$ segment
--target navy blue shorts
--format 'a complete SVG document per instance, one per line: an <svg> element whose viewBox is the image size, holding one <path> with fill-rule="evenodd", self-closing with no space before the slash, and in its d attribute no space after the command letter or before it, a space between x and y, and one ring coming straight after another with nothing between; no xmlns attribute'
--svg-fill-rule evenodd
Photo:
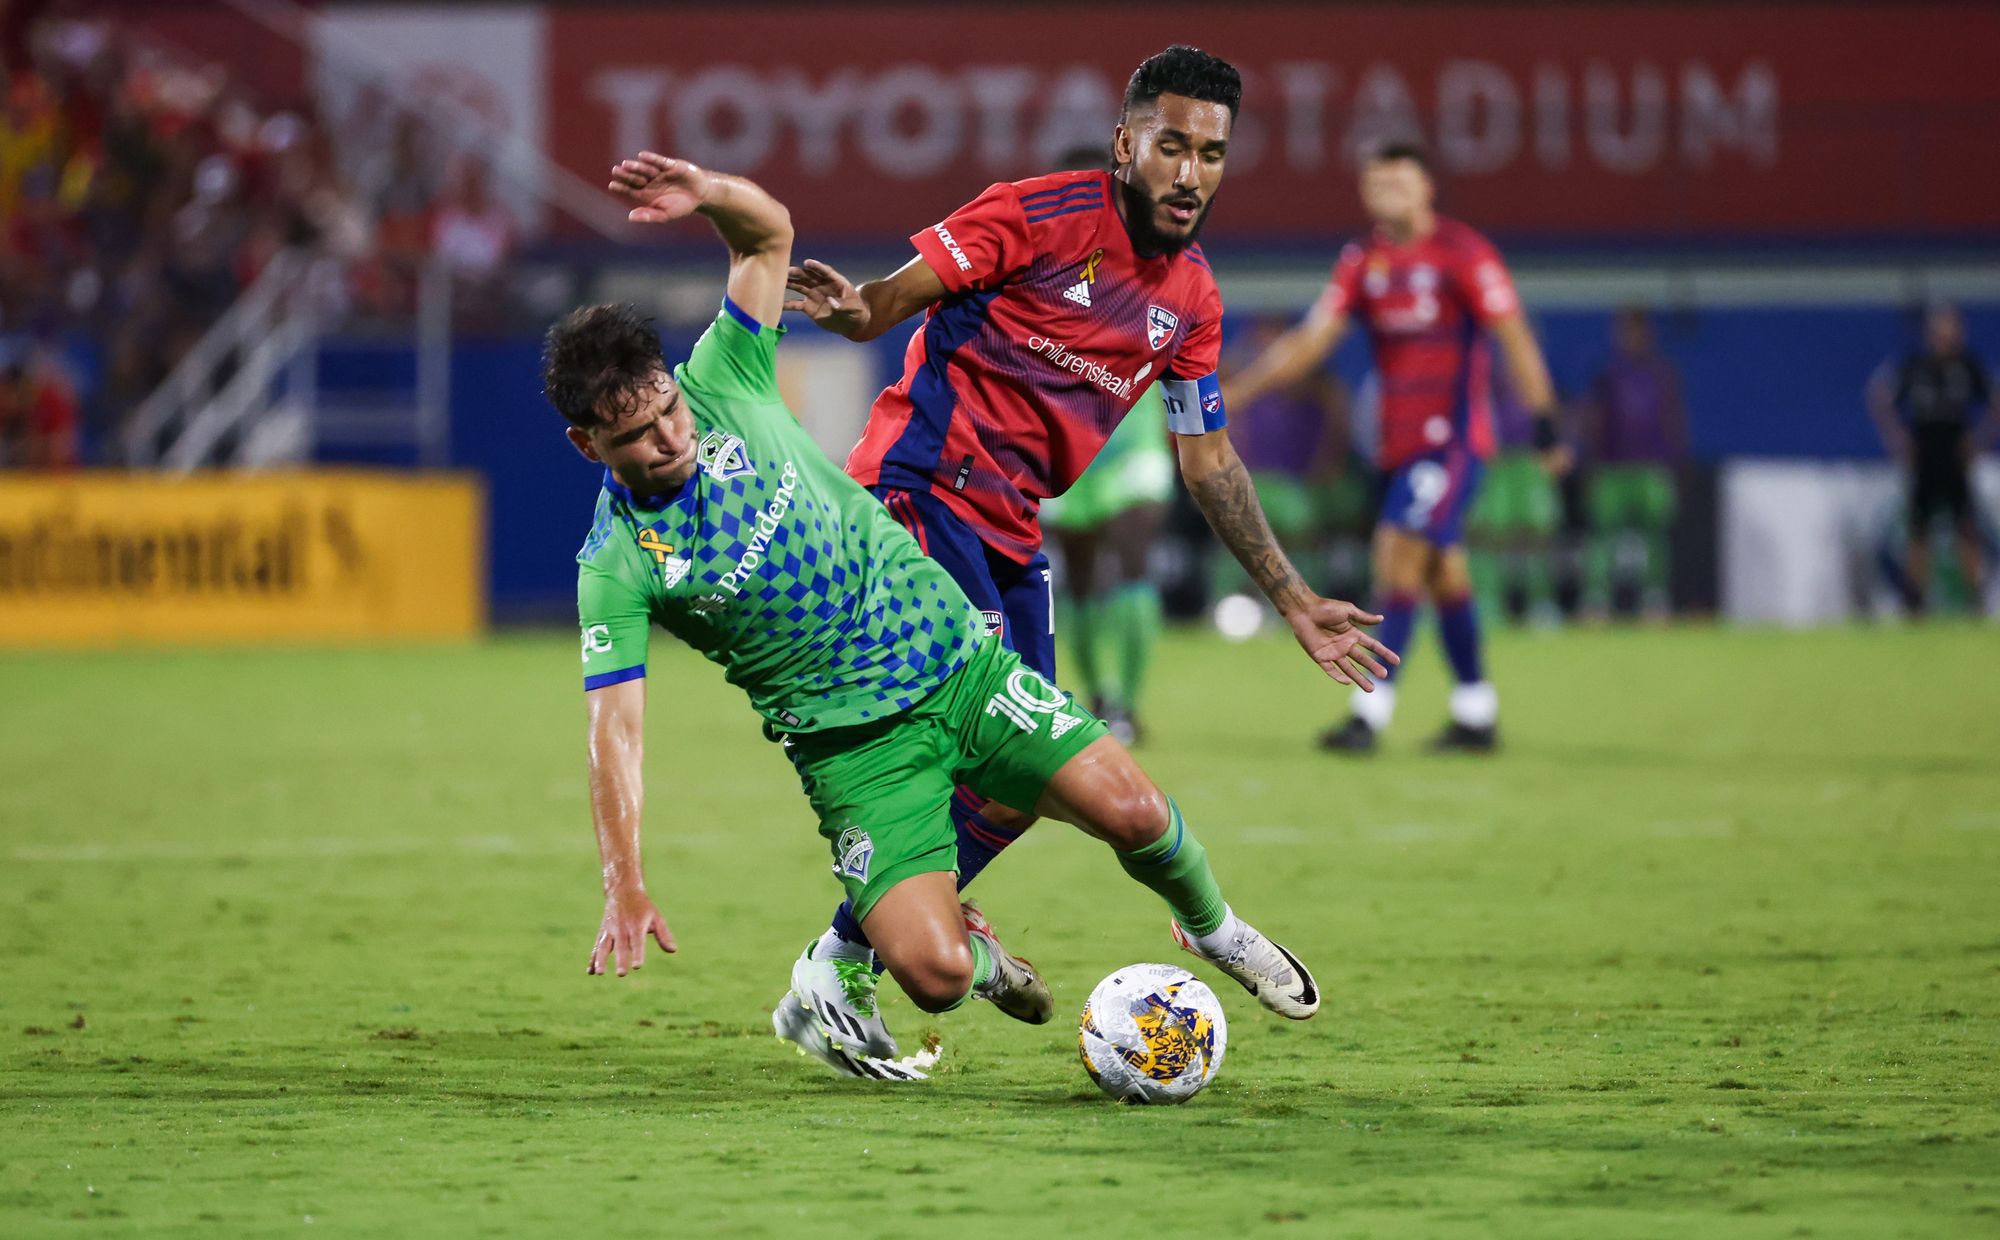
<svg viewBox="0 0 2000 1240"><path fill-rule="evenodd" d="M1383 475L1380 522L1421 537L1437 548L1451 548L1462 542L1465 517L1477 494L1484 469L1483 461L1463 445L1455 444L1413 460Z"/></svg>
<svg viewBox="0 0 2000 1240"><path fill-rule="evenodd" d="M923 551L941 564L985 616L988 633L998 633L1007 649L1014 651L1029 668L1056 684L1054 622L1051 573L1047 556L1039 550L1027 564L1019 564L987 546L969 524L930 493L879 485L870 491L883 502L893 517L916 537Z"/></svg>

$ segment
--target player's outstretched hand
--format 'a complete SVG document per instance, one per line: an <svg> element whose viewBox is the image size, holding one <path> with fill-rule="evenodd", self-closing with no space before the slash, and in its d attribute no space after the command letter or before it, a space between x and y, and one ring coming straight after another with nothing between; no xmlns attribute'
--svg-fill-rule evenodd
<svg viewBox="0 0 2000 1240"><path fill-rule="evenodd" d="M586 972L591 975L603 974L608 961L615 963L616 974L621 977L643 965L646 937L650 933L664 952L672 953L678 950L675 941L660 911L642 889L618 888L607 895L604 917Z"/></svg>
<svg viewBox="0 0 2000 1240"><path fill-rule="evenodd" d="M1384 618L1344 601L1313 596L1311 601L1286 617L1304 651L1338 683L1355 685L1370 693L1376 687L1370 676L1387 676L1387 665L1400 664L1400 657L1361 627L1379 624Z"/></svg>
<svg viewBox="0 0 2000 1240"><path fill-rule="evenodd" d="M709 173L691 162L670 158L651 151L644 151L615 165L608 188L633 204L627 218L636 223L661 224L684 218L701 206L709 184Z"/></svg>
<svg viewBox="0 0 2000 1240"><path fill-rule="evenodd" d="M803 265L789 268L787 280L788 295L783 305L784 310L805 313L817 326L836 334L849 337L866 327L870 317L869 307L856 286L835 269L817 260L806 260Z"/></svg>

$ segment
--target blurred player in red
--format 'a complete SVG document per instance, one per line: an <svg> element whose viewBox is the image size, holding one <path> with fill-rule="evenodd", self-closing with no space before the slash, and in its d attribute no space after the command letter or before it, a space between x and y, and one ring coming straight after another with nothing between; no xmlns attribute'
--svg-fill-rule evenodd
<svg viewBox="0 0 2000 1240"><path fill-rule="evenodd" d="M1142 62L1128 83L1113 141L1114 171L1080 170L994 185L940 222L911 236L918 255L890 276L858 285L816 260L792 269L789 309L848 339L866 341L921 313L900 380L879 396L846 470L879 497L985 613L988 628L1036 672L1053 675L1054 643L1050 574L1038 518L1040 503L1074 483L1141 395L1158 382L1178 444L1180 472L1208 521L1288 621L1307 653L1337 680L1366 687L1394 657L1356 629L1380 618L1311 592L1274 540L1245 467L1229 444L1217 371L1222 303L1197 237L1220 183L1241 92L1240 75L1228 63L1194 48L1176 45ZM961 888L1026 828L1031 818L960 791L953 805ZM822 943L829 958L866 955L866 940L845 906Z"/></svg>
<svg viewBox="0 0 2000 1240"><path fill-rule="evenodd" d="M1546 469L1559 474L1568 464L1556 431L1553 391L1546 366L1497 249L1472 228L1434 213L1434 187L1422 149L1400 142L1381 147L1363 160L1360 195L1374 226L1368 236L1346 245L1323 294L1306 316L1225 386L1226 402L1239 407L1273 389L1289 385L1323 364L1358 318L1369 334L1381 387L1379 453L1380 508L1374 547L1374 577L1384 621L1380 636L1394 650L1407 644L1419 604L1427 595L1437 608L1440 635L1455 678L1449 723L1434 745L1440 749L1490 751L1497 742L1497 695L1484 672L1479 624L1462 527L1494 444L1488 333L1499 345L1517 394L1534 418L1534 446ZM1392 678L1386 676L1378 693L1355 697L1351 717L1321 737L1329 749L1366 753L1394 713Z"/></svg>

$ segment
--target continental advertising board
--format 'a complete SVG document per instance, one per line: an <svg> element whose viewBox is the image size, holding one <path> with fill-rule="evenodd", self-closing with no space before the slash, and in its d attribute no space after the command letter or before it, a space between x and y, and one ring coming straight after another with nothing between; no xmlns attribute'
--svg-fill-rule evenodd
<svg viewBox="0 0 2000 1240"><path fill-rule="evenodd" d="M162 643L221 643L461 638L477 634L485 624L485 502L479 481L463 476L387 475L336 471L196 476L178 479L107 473L57 477L0 474L0 646L26 647Z"/></svg>

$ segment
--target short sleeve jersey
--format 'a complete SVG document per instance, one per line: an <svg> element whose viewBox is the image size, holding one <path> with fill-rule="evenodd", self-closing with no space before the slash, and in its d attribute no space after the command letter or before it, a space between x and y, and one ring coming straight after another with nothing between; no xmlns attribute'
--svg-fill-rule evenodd
<svg viewBox="0 0 2000 1240"><path fill-rule="evenodd" d="M863 723L905 710L923 699L967 660L984 628L979 614L953 580L869 494L828 460L780 400L774 366L778 329L761 325L729 302L674 375L693 414L698 442L696 470L676 494L636 496L607 473L588 537L577 557L584 687L596 690L646 673L649 627L657 623L724 668L727 679L747 692L755 709L778 731L811 731Z"/></svg>
<svg viewBox="0 0 2000 1240"><path fill-rule="evenodd" d="M847 469L858 481L932 492L977 530L989 547L1022 563L1040 546L1039 504L1069 489L1147 387L1163 380L1176 431L1194 434L1221 425L1221 400L1215 384L1222 316L1221 297L1198 244L1169 255L1145 258L1135 250L1114 202L1116 188L1110 174L1084 170L995 185L945 219L911 237L919 254L940 278L948 294L929 309L907 347L903 377L879 396Z"/></svg>
<svg viewBox="0 0 2000 1240"><path fill-rule="evenodd" d="M1483 236L1461 222L1439 217L1431 234L1398 245L1379 230L1344 247L1319 304L1326 312L1347 312L1359 320L1369 335L1381 388L1379 465L1390 470L1453 444L1463 444L1483 459L1494 452L1491 359L1483 329L1521 308L1513 282L1497 250Z"/></svg>

